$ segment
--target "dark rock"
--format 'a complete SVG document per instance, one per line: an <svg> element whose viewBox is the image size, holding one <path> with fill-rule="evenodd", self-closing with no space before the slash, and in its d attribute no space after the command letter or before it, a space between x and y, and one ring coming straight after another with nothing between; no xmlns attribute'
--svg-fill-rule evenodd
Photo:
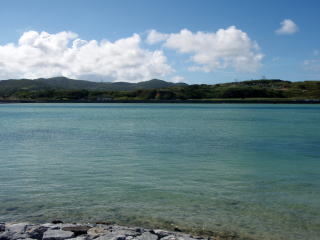
<svg viewBox="0 0 320 240"><path fill-rule="evenodd" d="M176 228L175 226L174 231L178 232L182 232L182 230L177 227Z"/></svg>
<svg viewBox="0 0 320 240"><path fill-rule="evenodd" d="M138 233L142 234L144 231L142 228L137 228L134 230Z"/></svg>
<svg viewBox="0 0 320 240"><path fill-rule="evenodd" d="M62 240L74 237L74 233L70 231L56 230L52 230L50 229L45 232L44 232L43 236L43 240Z"/></svg>
<svg viewBox="0 0 320 240"><path fill-rule="evenodd" d="M4 232L0 233L0 240L10 240L10 236L9 232Z"/></svg>
<svg viewBox="0 0 320 240"><path fill-rule="evenodd" d="M48 228L43 226L34 226L36 227L32 227L26 230L27 233L30 238L35 239L41 240L43 237L44 232L48 230Z"/></svg>
<svg viewBox="0 0 320 240"><path fill-rule="evenodd" d="M96 224L106 225L110 225L114 223L113 222L109 222L100 221L96 222Z"/></svg>
<svg viewBox="0 0 320 240"><path fill-rule="evenodd" d="M62 230L66 231L70 231L74 233L76 237L77 236L84 234L87 234L87 231L92 227L83 225L79 225L77 226L63 227Z"/></svg>
<svg viewBox="0 0 320 240"><path fill-rule="evenodd" d="M54 220L50 223L57 224L62 224L64 222L60 220Z"/></svg>
<svg viewBox="0 0 320 240"><path fill-rule="evenodd" d="M5 224L4 223L0 223L0 232L6 231L5 230Z"/></svg>

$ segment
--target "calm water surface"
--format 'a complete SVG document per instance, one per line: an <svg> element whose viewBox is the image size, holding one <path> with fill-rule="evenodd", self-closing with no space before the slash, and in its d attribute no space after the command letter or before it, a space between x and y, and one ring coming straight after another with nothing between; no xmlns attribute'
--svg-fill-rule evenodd
<svg viewBox="0 0 320 240"><path fill-rule="evenodd" d="M320 238L320 105L299 105L219 104L215 105L195 104L16 104L12 105L2 104L0 108L0 221L22 220L39 221L49 221L53 219L62 219L66 221L84 221L88 222L112 220L121 223L136 225L165 227L176 225L183 228L222 231L234 231L245 237L270 240L287 239L303 239L314 240Z"/></svg>

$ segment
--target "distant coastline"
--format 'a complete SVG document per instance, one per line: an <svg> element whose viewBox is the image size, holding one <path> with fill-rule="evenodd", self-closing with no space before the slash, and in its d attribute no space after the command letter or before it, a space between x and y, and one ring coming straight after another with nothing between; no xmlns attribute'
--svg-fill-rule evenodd
<svg viewBox="0 0 320 240"><path fill-rule="evenodd" d="M159 104L163 103L186 104L229 104L227 103L234 104L320 104L320 99L280 99L282 100L276 99L220 99L214 100L216 99L208 100L193 100L188 100L107 100L103 101L75 100L0 100L0 104L7 104L30 103L150 103Z"/></svg>
<svg viewBox="0 0 320 240"><path fill-rule="evenodd" d="M30 79L10 80L0 81L0 102L3 103L194 103L204 103L208 104L217 103L264 103L309 104L320 103L320 81L291 82L278 79L264 79L239 82L224 83L208 85L209 84L197 84L189 85L185 83L172 83L157 79L136 83L123 82L107 83L89 82L91 81L69 79L64 77L57 77L53 78L31 80Z"/></svg>

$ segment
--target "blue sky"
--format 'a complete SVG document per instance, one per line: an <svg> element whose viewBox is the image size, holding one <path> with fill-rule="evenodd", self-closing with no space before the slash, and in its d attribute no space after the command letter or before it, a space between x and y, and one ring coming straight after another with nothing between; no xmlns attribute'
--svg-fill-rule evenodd
<svg viewBox="0 0 320 240"><path fill-rule="evenodd" d="M318 24L320 23L320 1L283 1L226 0L222 1L170 0L155 1L151 0L79 1L37 1L33 0L25 1L5 0L1 2L0 13L0 79L62 75L77 78L105 81L134 81L145 80L149 77L175 81L181 80L190 83L212 83L239 80L256 79L261 77L286 79L294 81L320 79L320 32ZM62 42L67 39L67 45L55 50L57 55L50 52L50 56L45 54L53 49L51 45L46 45L46 52L37 39L46 39L40 32L46 32L53 41ZM71 58L63 59L76 39L87 40L81 46L89 44L90 40L96 40L98 45L87 50L75 49ZM152 29L160 38L151 44L147 41ZM279 32L284 20L290 20L294 26ZM21 41L34 49L29 50L18 43L23 35L25 40ZM54 35L63 32L72 32L78 36L64 35ZM127 43L113 44L121 39L128 39ZM242 43L238 41L244 33L247 37ZM99 62L89 61L92 56L99 58ZM119 48L123 48L123 53L112 54ZM40 58L44 61L33 62L34 58ZM132 50L135 55L125 58ZM101 41L108 43L103 47ZM180 32L185 28L188 32ZM218 34L219 29L225 30ZM221 43L221 39L226 39L225 42ZM13 44L13 48L7 45ZM229 28L235 26L234 30Z"/></svg>

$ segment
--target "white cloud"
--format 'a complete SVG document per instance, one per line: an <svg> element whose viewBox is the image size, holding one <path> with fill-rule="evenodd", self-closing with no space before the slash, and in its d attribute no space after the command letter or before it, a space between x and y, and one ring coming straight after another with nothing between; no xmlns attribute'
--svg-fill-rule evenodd
<svg viewBox="0 0 320 240"><path fill-rule="evenodd" d="M233 68L238 71L247 72L253 72L259 69L263 55L259 51L258 44L251 40L246 33L238 29L234 25L226 29L220 29L216 32L201 32L201 31L194 33L187 29L183 29L178 33L165 34L157 32L154 30L150 31L148 38L148 43L155 43L160 41L164 41L164 46L171 49L174 49L180 53L185 54L191 54L191 61L197 64L188 68L191 71L199 71L210 72L218 69Z"/></svg>
<svg viewBox="0 0 320 240"><path fill-rule="evenodd" d="M184 81L184 77L180 76L174 76L169 80L172 82L176 83L183 82Z"/></svg>
<svg viewBox="0 0 320 240"><path fill-rule="evenodd" d="M137 34L133 34L131 37L120 39L114 42L103 40L99 42L95 40L86 41L78 38L77 34L70 32L60 32L55 34L51 34L44 32L29 31L22 34L19 40L18 44L11 43L4 45L0 45L0 79L15 78L33 78L59 76L64 76L72 78L94 80L127 81L133 82L162 77L169 74L174 71L167 63L167 59L161 50L151 51L141 47L141 37Z"/></svg>
<svg viewBox="0 0 320 240"><path fill-rule="evenodd" d="M280 23L281 25L281 27L275 31L277 32L275 33L279 34L288 35L296 33L299 29L297 25L291 20L290 19L286 19L284 20Z"/></svg>
<svg viewBox="0 0 320 240"><path fill-rule="evenodd" d="M146 42L149 44L153 44L166 40L169 36L169 34L165 34L158 32L155 30L150 30L147 37Z"/></svg>

